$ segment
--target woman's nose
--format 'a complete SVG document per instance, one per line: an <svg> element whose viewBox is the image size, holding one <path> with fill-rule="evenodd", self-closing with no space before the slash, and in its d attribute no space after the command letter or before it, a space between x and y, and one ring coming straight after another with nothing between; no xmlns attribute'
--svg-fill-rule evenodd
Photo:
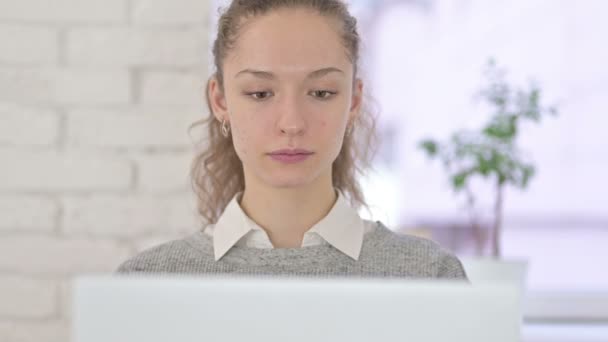
<svg viewBox="0 0 608 342"><path fill-rule="evenodd" d="M281 111L278 123L278 126L282 135L294 136L301 135L305 132L306 128L306 121L304 116L304 112L301 105L299 104L297 100L292 98L293 99L286 99L283 104L279 110Z"/></svg>

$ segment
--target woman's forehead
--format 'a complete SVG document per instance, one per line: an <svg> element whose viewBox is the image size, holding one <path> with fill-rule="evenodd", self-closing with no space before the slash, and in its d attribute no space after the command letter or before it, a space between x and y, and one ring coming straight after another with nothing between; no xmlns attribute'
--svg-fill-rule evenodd
<svg viewBox="0 0 608 342"><path fill-rule="evenodd" d="M228 54L226 62L232 65L235 73L247 68L263 70L273 69L278 73L299 73L310 72L325 67L332 66L344 68L349 63L348 54L337 29L330 19L310 11L283 11L254 18L243 27L232 50Z"/></svg>

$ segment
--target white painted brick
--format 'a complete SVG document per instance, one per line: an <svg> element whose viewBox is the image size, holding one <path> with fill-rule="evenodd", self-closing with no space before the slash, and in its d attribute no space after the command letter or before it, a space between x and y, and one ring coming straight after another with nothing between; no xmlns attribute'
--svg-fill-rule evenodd
<svg viewBox="0 0 608 342"><path fill-rule="evenodd" d="M59 120L58 115L51 110L32 108L0 103L0 145L30 145L43 146L55 143L58 138Z"/></svg>
<svg viewBox="0 0 608 342"><path fill-rule="evenodd" d="M0 170L0 190L21 191L62 191L123 190L128 188L131 184L132 168L128 162L104 157L99 158L83 155L67 155L51 152L26 152L14 150L0 151L0 159L4 163Z"/></svg>
<svg viewBox="0 0 608 342"><path fill-rule="evenodd" d="M188 24L193 25L200 25L204 26L208 24L212 7L210 1L192 0L177 0L169 1L147 0L134 0L132 3L132 15L134 23L138 24L169 25L177 24L178 25Z"/></svg>
<svg viewBox="0 0 608 342"><path fill-rule="evenodd" d="M148 155L135 158L138 166L138 177L136 186L139 191L163 192L168 191L190 190L190 166L194 156L194 152L177 155Z"/></svg>
<svg viewBox="0 0 608 342"><path fill-rule="evenodd" d="M73 279L77 276L67 276L59 281L59 311L60 317L70 322L72 318L72 296L73 292L72 287ZM127 258L131 256L129 255Z"/></svg>
<svg viewBox="0 0 608 342"><path fill-rule="evenodd" d="M51 199L20 196L4 196L0 198L0 231L33 231L50 232L55 228L56 220L59 210L58 204Z"/></svg>
<svg viewBox="0 0 608 342"><path fill-rule="evenodd" d="M130 77L127 70L96 70L49 68L5 68L0 68L0 101L23 103L94 105L116 105L129 104L131 97Z"/></svg>
<svg viewBox="0 0 608 342"><path fill-rule="evenodd" d="M143 197L139 196L120 197L114 196L96 196L92 198L64 198L64 219L63 230L71 236L133 237L141 236L152 233L190 232L197 228L197 217L193 198L182 196Z"/></svg>
<svg viewBox="0 0 608 342"><path fill-rule="evenodd" d="M51 23L106 23L127 22L127 9L126 0L55 0L51 1L45 0L4 0L0 2L0 20L19 21L42 23L46 22Z"/></svg>
<svg viewBox="0 0 608 342"><path fill-rule="evenodd" d="M70 333L69 325L66 321L60 320L54 320L41 322L31 321L20 321L16 320L4 321L0 320L0 341L7 342L38 342L42 341L47 342L65 342L70 341Z"/></svg>
<svg viewBox="0 0 608 342"><path fill-rule="evenodd" d="M58 35L55 29L40 27L31 27L20 25L10 25L2 24L0 27L0 63L21 64L55 64L58 60L59 51L58 44Z"/></svg>
<svg viewBox="0 0 608 342"><path fill-rule="evenodd" d="M56 313L58 309L58 303L57 303L59 287L55 282L49 280L29 278L14 276L6 276L0 275L0 313L0 317L23 318L46 318Z"/></svg>
<svg viewBox="0 0 608 342"><path fill-rule="evenodd" d="M51 102L52 98L53 78L49 70L37 68L18 68L0 67L0 101L29 103L46 102Z"/></svg>
<svg viewBox="0 0 608 342"><path fill-rule="evenodd" d="M143 82L141 100L144 104L171 105L181 105L199 107L205 107L205 89L207 78L195 73L169 72L154 71L144 73L142 79Z"/></svg>
<svg viewBox="0 0 608 342"><path fill-rule="evenodd" d="M30 235L22 235L14 236L10 235L0 238L0 272L15 272L42 275L73 274L95 272L113 272L118 265L128 257L129 249L124 245L118 242L98 239L73 238Z"/></svg>
<svg viewBox="0 0 608 342"><path fill-rule="evenodd" d="M158 66L201 67L206 59L207 35L203 29L145 29L109 28L84 28L71 31L68 36L68 63L75 65L143 66Z"/></svg>
<svg viewBox="0 0 608 342"><path fill-rule="evenodd" d="M188 128L194 121L198 120L201 115L193 111L183 112L175 110L164 113L150 113L150 115L139 112L96 111L80 112L74 115L68 115L68 142L75 147L87 146L113 148L131 148L164 147L172 148L193 146L188 133Z"/></svg>
<svg viewBox="0 0 608 342"><path fill-rule="evenodd" d="M54 100L59 103L72 104L89 104L93 105L98 104L125 104L129 103L131 98L130 90L130 76L126 70L120 71L111 70L103 71L96 70L94 71L83 69L79 70L73 69L55 71L54 84Z"/></svg>

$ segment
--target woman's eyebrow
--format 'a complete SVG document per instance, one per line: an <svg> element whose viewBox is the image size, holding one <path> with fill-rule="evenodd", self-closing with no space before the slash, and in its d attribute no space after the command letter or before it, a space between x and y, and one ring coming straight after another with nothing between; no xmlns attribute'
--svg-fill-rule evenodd
<svg viewBox="0 0 608 342"><path fill-rule="evenodd" d="M319 78L324 76L330 73L335 72L343 74L345 73L341 70L337 68L333 67L327 67L329 68L325 68L311 72L307 77L308 78Z"/></svg>
<svg viewBox="0 0 608 342"><path fill-rule="evenodd" d="M276 75L271 72L259 70L248 69L244 69L236 74L235 77L236 78L242 75L249 74L255 77L271 80L276 79ZM335 67L329 67L321 69L311 72L307 77L307 79L311 79L320 78L330 73L335 72L343 74L345 73L343 71Z"/></svg>

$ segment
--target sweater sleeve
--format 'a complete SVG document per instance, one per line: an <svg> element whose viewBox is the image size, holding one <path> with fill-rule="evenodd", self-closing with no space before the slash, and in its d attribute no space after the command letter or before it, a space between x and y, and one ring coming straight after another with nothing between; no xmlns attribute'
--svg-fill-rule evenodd
<svg viewBox="0 0 608 342"><path fill-rule="evenodd" d="M113 273L118 274L143 273L147 273L159 271L163 260L167 257L162 253L164 249L164 245L161 245L142 252L122 262Z"/></svg>
<svg viewBox="0 0 608 342"><path fill-rule="evenodd" d="M462 264L460 260L456 256L449 252L444 250L441 257L438 275L437 274L438 278L444 278L459 279L468 280L466 273Z"/></svg>
<svg viewBox="0 0 608 342"><path fill-rule="evenodd" d="M134 264L134 263L129 260L128 260L119 265L114 272L116 274L125 274L132 273L137 271L137 269Z"/></svg>

